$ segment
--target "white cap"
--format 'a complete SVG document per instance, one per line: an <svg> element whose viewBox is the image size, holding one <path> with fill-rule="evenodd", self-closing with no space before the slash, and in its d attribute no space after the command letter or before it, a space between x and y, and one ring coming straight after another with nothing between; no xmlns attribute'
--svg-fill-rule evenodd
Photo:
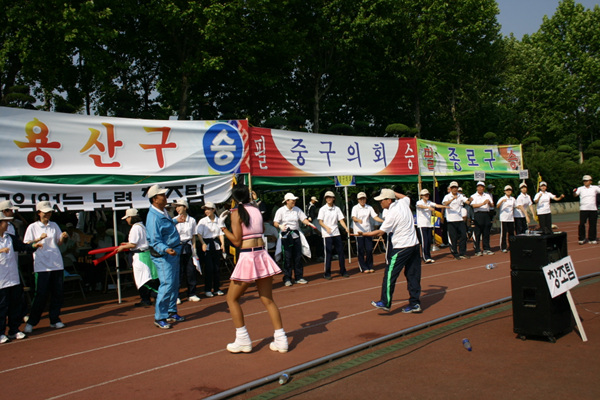
<svg viewBox="0 0 600 400"><path fill-rule="evenodd" d="M187 199L184 197L177 199L173 204L174 206L181 205L186 207L186 209L189 208Z"/></svg>
<svg viewBox="0 0 600 400"><path fill-rule="evenodd" d="M478 181L476 186L484 186L485 188L485 183L481 181Z"/></svg>
<svg viewBox="0 0 600 400"><path fill-rule="evenodd" d="M507 185L504 187L504 191L509 190L513 191L511 190L513 190L512 186L508 185Z"/></svg>
<svg viewBox="0 0 600 400"><path fill-rule="evenodd" d="M284 203L288 200L296 200L299 198L294 195L295 194L290 193L286 193L285 197L284 195L284 200L281 202Z"/></svg>
<svg viewBox="0 0 600 400"><path fill-rule="evenodd" d="M138 210L134 208L130 208L132 209L127 209L124 217L122 217L122 220L124 220L128 218L129 217L138 216Z"/></svg>
<svg viewBox="0 0 600 400"><path fill-rule="evenodd" d="M420 193L420 195L427 195L431 193L427 190L429 189L422 189Z"/></svg>
<svg viewBox="0 0 600 400"><path fill-rule="evenodd" d="M582 179L584 181L590 180L591 182L592 178L590 175L584 175Z"/></svg>
<svg viewBox="0 0 600 400"><path fill-rule="evenodd" d="M540 186L547 186L547 183L545 181L541 181L539 185Z"/></svg>
<svg viewBox="0 0 600 400"><path fill-rule="evenodd" d="M317 201L317 197L313 196L311 198L311 202L312 200Z"/></svg>
<svg viewBox="0 0 600 400"><path fill-rule="evenodd" d="M13 220L13 217L10 217L6 216L2 213L0 213L0 221L5 220Z"/></svg>
<svg viewBox="0 0 600 400"><path fill-rule="evenodd" d="M359 192L357 195L357 199L366 198L367 198L367 196L365 192Z"/></svg>
<svg viewBox="0 0 600 400"><path fill-rule="evenodd" d="M463 191L463 188L462 187L458 187L458 191L461 192Z"/></svg>
<svg viewBox="0 0 600 400"><path fill-rule="evenodd" d="M148 198L150 199L157 195L161 194L165 194L168 190L160 187L157 183L156 185L151 186L148 191Z"/></svg>
<svg viewBox="0 0 600 400"><path fill-rule="evenodd" d="M449 186L450 188L455 187L457 187L458 189L459 186L457 182L456 181L452 181Z"/></svg>
<svg viewBox="0 0 600 400"><path fill-rule="evenodd" d="M324 196L325 197L331 197L335 198L336 197L334 193L335 192L329 191L327 191Z"/></svg>
<svg viewBox="0 0 600 400"><path fill-rule="evenodd" d="M523 184L522 182L519 186L519 188L526 187L527 187L527 184L523 182Z"/></svg>
<svg viewBox="0 0 600 400"><path fill-rule="evenodd" d="M12 202L10 200L6 200L1 202L0 203L0 211L6 210L9 209L14 211L19 209L19 207L14 206Z"/></svg>
<svg viewBox="0 0 600 400"><path fill-rule="evenodd" d="M36 211L40 211L46 213L52 211L53 211L53 209L51 203L48 201L43 201L36 204Z"/></svg>
<svg viewBox="0 0 600 400"><path fill-rule="evenodd" d="M216 208L213 202L207 201L206 201L204 205L203 204L202 209L216 209Z"/></svg>
<svg viewBox="0 0 600 400"><path fill-rule="evenodd" d="M386 199L396 199L396 195L394 191L391 189L382 189L380 195L374 198L374 200L379 201Z"/></svg>

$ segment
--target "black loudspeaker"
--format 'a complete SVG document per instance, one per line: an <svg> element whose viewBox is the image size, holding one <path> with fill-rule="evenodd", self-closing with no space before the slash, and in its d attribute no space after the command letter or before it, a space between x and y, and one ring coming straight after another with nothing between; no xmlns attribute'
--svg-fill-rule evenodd
<svg viewBox="0 0 600 400"><path fill-rule="evenodd" d="M567 234L563 232L549 235L519 235L513 236L510 240L510 257L512 270L518 270L541 271L542 267L568 256L567 243Z"/></svg>
<svg viewBox="0 0 600 400"><path fill-rule="evenodd" d="M545 338L554 343L557 338L572 331L574 322L566 293L554 298L551 297L543 271L511 270L511 277L514 331L522 339L531 338Z"/></svg>

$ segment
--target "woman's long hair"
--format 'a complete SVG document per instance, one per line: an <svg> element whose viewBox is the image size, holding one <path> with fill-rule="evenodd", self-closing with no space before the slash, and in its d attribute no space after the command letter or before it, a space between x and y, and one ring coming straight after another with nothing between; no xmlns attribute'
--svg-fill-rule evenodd
<svg viewBox="0 0 600 400"><path fill-rule="evenodd" d="M250 222L250 218L248 213L244 206L244 203L250 203L250 195L248 187L245 185L235 185L232 190L232 197L236 202L238 204L237 208L240 219L245 226L249 226Z"/></svg>

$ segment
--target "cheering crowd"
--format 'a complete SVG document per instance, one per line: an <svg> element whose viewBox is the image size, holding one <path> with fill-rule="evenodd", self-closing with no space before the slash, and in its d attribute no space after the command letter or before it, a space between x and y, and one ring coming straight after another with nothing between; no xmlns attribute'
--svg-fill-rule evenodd
<svg viewBox="0 0 600 400"><path fill-rule="evenodd" d="M390 311L396 280L404 268L410 300L401 310L405 313L420 313L421 263L434 263L431 250L434 245L435 218L441 219L441 239L448 244L451 254L458 260L466 259L468 238L473 240L474 256L492 255L491 230L497 215L500 228L500 251L510 251L510 238L516 234L525 234L534 218L538 220L540 234L552 234L551 201L560 201L565 197L548 192L546 182L539 182L539 190L532 199L524 182L519 185L520 193L515 199L511 185L504 186L504 195L496 200L483 182L477 182L476 192L467 197L456 182L450 182L447 193L439 203L432 202L427 188L419 192L420 199L413 205L407 195L383 188L374 198L381 209L380 214L368 203L367 193L359 192L351 211L352 231L331 190L324 194L324 205L318 208L318 198L312 197L306 213L296 206L297 197L292 193L285 194L281 206L276 211L271 229L265 208L254 192L242 185L234 186L232 194L235 206L217 216L216 206L208 201L202 206L206 216L197 222L189 213L188 200L182 197L169 205L165 189L155 184L147 191L150 204L145 223L137 209L128 209L123 218L130 227L128 239L117 247L116 253L131 252L134 279L142 300L136 306L155 306L154 323L159 329L169 329L186 318L178 313L182 283L189 302L201 301L197 292L197 271L203 271L206 297L226 295L220 288L219 270L222 259L227 257L227 243L236 248L239 255L227 292L227 302L235 329L235 340L226 347L232 353L251 352L252 345L239 300L251 284L255 284L273 325L274 333L270 349L284 354L288 349L288 342L279 310L273 298L273 277L283 272L283 285L308 284L303 272L302 254L315 258L320 257L321 247L308 244L316 239L322 243L323 278L332 280L332 263L336 252L340 277L348 278L341 229L355 237L360 273L373 273L373 238L385 238L387 244L386 261L380 298L371 302L375 308ZM49 299L49 326L58 330L65 326L60 317L63 300L64 269L70 242L74 240L73 224L64 232L52 219L54 208L48 200L36 204L36 221L28 225L22 240L17 233L15 215L17 208L7 199L0 205L0 343L23 339L36 328ZM597 219L600 202L600 187L592 184L592 176L584 175L582 185L572 193L580 198L579 244L597 244ZM20 331L26 313L18 263L18 252L33 254L34 296L24 329ZM174 207L176 216L169 214L168 207Z"/></svg>

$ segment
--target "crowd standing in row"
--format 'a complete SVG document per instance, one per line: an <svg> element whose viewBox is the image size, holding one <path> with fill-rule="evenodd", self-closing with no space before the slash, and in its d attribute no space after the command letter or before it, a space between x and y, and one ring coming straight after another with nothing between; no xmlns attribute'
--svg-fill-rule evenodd
<svg viewBox="0 0 600 400"><path fill-rule="evenodd" d="M451 252L456 259L466 259L467 232L472 228L475 256L491 255L490 236L493 215L497 210L500 222L500 250L507 253L511 236L525 232L532 217L538 215L541 233L552 233L550 201L564 199L547 191L547 183L540 182L540 190L532 201L525 183L519 184L520 196L513 198L511 185L504 186L504 194L496 203L482 182L478 182L476 193L467 198L456 182L451 182L441 204L430 202L428 189L421 190L414 220L409 197L384 188L376 198L382 210L381 218L367 202L367 195L363 191L357 195L358 204L352 208L352 233L348 230L342 210L335 204L335 192L327 191L324 196L325 204L318 209L316 196L312 198L306 214L295 205L297 198L292 192L286 194L273 222L278 231L277 246L283 255L283 279L285 286L308 283L303 274L302 247L308 247L299 222L321 235L324 249L324 279L330 279L333 250L338 254L340 276L348 277L339 226L356 238L360 272L373 272L372 237L387 236L388 249L380 299L371 303L375 307L389 312L397 278L403 269L407 278L409 303L401 310L406 313L421 313L420 292L421 261L430 264L435 212L443 211ZM265 238L267 223L264 219L265 211L258 206L258 197L244 186L235 187L232 194L237 206L217 217L215 204L207 201L204 205L205 217L198 222L188 214L189 204L184 197L173 202L177 215L174 219L167 211L166 190L154 184L148 191L150 206L145 225L136 209L128 209L123 219L131 226L128 241L118 246L118 251L132 251L134 277L142 300L137 305L151 305L155 296L155 325L164 330L186 319L178 313L180 277L185 277L188 301L201 301L196 292L196 269L203 265L206 297L226 294L220 290L219 263L225 256L225 237L240 251L238 262L231 276L227 299L236 332L236 339L226 347L232 353L251 351L252 345L239 301L252 282L256 283L261 301L266 307L275 331L271 349L284 354L289 348L281 317L272 295L273 276L282 272L269 253L267 244L275 242ZM50 300L50 327L64 328L60 316L64 267L61 246L73 238L72 223L65 233L51 220L53 208L49 201L41 201L36 206L38 221L28 226L21 243L12 224L15 207L8 200L0 203L0 314L0 342L23 338L37 326L49 296ZM597 243L596 233L597 213L600 188L591 184L592 178L585 174L582 186L573 191L580 199L579 244ZM35 295L24 332L18 330L22 317L22 295L16 255L18 251L34 252ZM589 224L587 239L585 233L585 223ZM7 317L9 330L6 336Z"/></svg>

